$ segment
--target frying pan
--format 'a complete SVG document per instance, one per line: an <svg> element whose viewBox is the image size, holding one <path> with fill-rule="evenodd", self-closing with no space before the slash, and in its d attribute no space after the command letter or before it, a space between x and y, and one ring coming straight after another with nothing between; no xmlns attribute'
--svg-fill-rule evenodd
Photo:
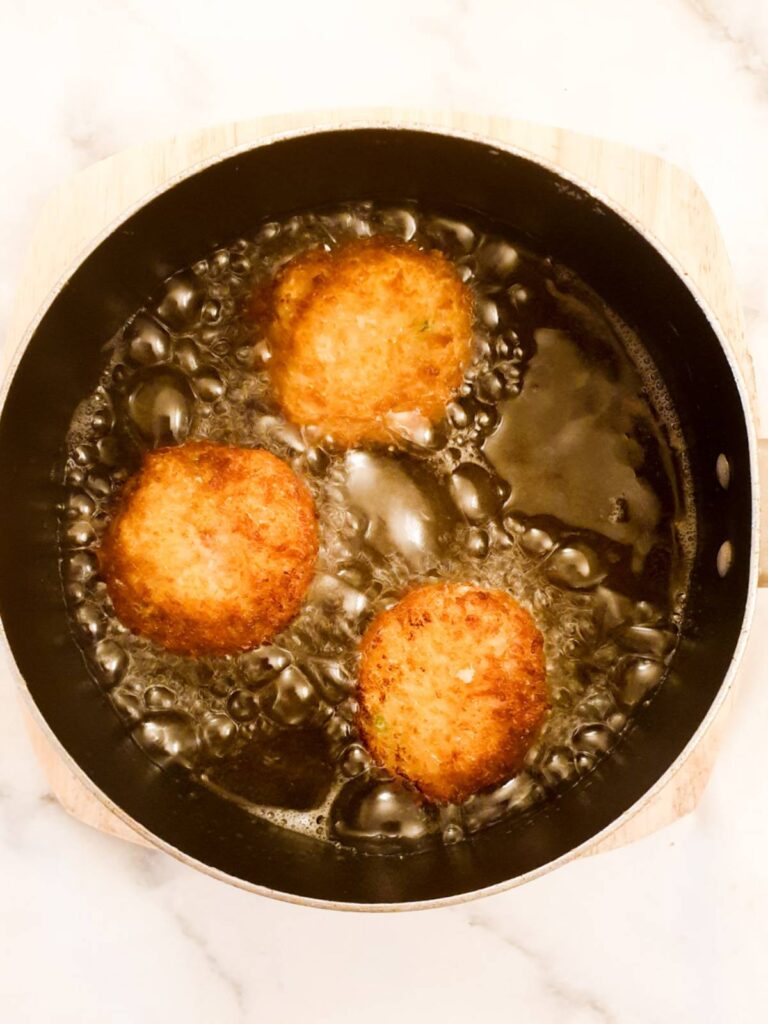
<svg viewBox="0 0 768 1024"><path fill-rule="evenodd" d="M653 243L606 202L542 162L491 141L446 130L353 126L284 135L214 161L150 197L82 260L46 309L25 344L7 386L0 424L0 608L5 636L29 696L57 741L105 802L118 808L140 833L188 862L248 889L322 905L378 909L409 907L461 899L527 880L605 832L678 767L725 694L748 628L757 574L756 448L743 382L717 327L692 291ZM56 507L61 495L52 475L74 407L96 382L102 345L169 273L261 221L315 205L363 197L392 201L412 198L436 207L473 210L499 223L577 271L642 338L675 403L689 453L699 534L683 635L662 690L637 716L615 750L592 773L526 818L498 824L462 843L400 858L362 855L278 829L200 786L187 773L157 769L130 739L88 671L68 626L57 568ZM731 469L727 489L715 469L724 454Z"/></svg>

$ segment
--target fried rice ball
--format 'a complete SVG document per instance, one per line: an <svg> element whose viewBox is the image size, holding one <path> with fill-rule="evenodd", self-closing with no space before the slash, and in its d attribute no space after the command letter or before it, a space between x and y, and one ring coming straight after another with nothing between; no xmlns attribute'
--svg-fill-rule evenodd
<svg viewBox="0 0 768 1024"><path fill-rule="evenodd" d="M443 416L446 404L461 381L472 351L472 295L451 264L439 251L425 251L385 235L345 243L330 251L314 248L294 258L278 272L270 297L267 332L272 354L272 382L275 396L286 417L299 425L314 425L345 447L362 442L396 442L400 423L436 422Z"/></svg>
<svg viewBox="0 0 768 1024"><path fill-rule="evenodd" d="M312 496L290 467L267 451L196 442L147 453L139 472L126 484L100 549L101 566L116 613L124 625L171 651L194 655L231 653L259 645L280 631L297 612L311 580L318 549L317 524Z"/></svg>
<svg viewBox="0 0 768 1024"><path fill-rule="evenodd" d="M549 708L542 637L530 615L505 592L457 583L442 583L419 587L375 618L363 637L359 675L359 727L372 756L383 767L414 785L425 797L436 802L460 802L483 787L500 782L517 771Z"/></svg>

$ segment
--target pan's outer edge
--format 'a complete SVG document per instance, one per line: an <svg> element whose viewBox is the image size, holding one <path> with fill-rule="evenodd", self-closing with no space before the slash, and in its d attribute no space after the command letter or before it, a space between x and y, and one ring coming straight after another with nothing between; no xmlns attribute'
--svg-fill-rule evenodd
<svg viewBox="0 0 768 1024"><path fill-rule="evenodd" d="M128 204L81 248L25 324L12 315L10 335L19 337L0 391L0 406L2 410L14 372L43 315L76 268L119 225L148 202L177 183L207 167L252 148L322 131L361 128L417 129L479 142L527 159L555 173L614 210L648 240L688 286L723 347L740 394L748 429L752 483L752 520L755 543L751 552L749 595L739 640L729 669L716 698L699 727L676 761L641 799L596 836L564 856L522 876L477 891L437 900L400 904L353 904L309 899L275 891L237 879L200 862L155 837L108 799L64 750L38 710L17 667L1 624L0 631L27 710L74 778L111 813L148 844L161 849L185 863L243 889L298 904L337 909L378 912L446 906L513 888L598 849L622 844L616 839L622 831L644 834L670 821L669 817L648 828L637 829L637 823L663 791L675 784L693 752L713 726L729 697L746 641L754 610L758 555L759 492L757 471L756 412L751 360L744 347L739 306L726 309L727 332L703 297L700 285L664 243L627 207L556 161L558 147L588 144L621 153L624 159L646 156L628 147L542 126L471 115L388 110L350 111L269 118L226 126L189 136L183 152L201 151L217 132L227 144L199 159L176 168L175 172ZM161 143L126 151L80 173L85 178L99 168L106 171L122 159L145 160L162 147ZM532 142L537 133L548 135L550 153L542 155ZM691 182L681 171L656 157L647 157L674 175ZM715 240L730 273L722 244L710 212ZM696 185L692 185L706 213L709 209ZM180 148L180 139L168 144Z"/></svg>

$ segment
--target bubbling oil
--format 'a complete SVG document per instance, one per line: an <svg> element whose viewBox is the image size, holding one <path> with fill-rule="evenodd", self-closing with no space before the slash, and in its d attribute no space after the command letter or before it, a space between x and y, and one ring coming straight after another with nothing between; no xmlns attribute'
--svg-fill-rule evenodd
<svg viewBox="0 0 768 1024"><path fill-rule="evenodd" d="M396 207L359 202L275 220L175 274L106 346L99 384L77 407L67 438L60 534L63 584L74 632L94 675L135 740L158 765L183 768L225 798L284 828L370 852L403 854L436 842L452 843L494 822L528 811L593 769L661 684L678 640L695 537L691 482L680 430L669 397L639 339L570 271L474 218L456 219L411 203ZM311 488L320 520L320 551L314 581L299 615L270 645L229 657L191 659L164 652L126 629L116 617L99 572L97 549L123 482L137 469L144 451L190 439L266 448L289 462ZM398 445L341 451L283 419L269 391L270 348L247 314L249 295L293 256L310 246L325 246L382 232L446 254L476 297L474 355L462 385L437 425L413 413L390 418ZM531 612L544 636L552 710L520 773L458 805L434 807L372 763L355 725L357 645L370 620L414 585L447 579L505 588Z"/></svg>

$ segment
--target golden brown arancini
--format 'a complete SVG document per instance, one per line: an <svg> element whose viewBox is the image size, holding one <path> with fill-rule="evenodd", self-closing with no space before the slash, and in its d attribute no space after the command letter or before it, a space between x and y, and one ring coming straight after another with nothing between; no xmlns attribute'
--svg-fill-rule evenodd
<svg viewBox="0 0 768 1024"><path fill-rule="evenodd" d="M116 613L125 625L169 650L189 654L222 654L255 647L281 630L297 612L313 574L318 547L316 517L311 495L289 466L267 451L196 442L147 453L138 473L126 484L100 549L101 566Z"/></svg>
<svg viewBox="0 0 768 1024"><path fill-rule="evenodd" d="M384 235L345 243L330 251L314 248L294 258L280 270L273 285L267 331L272 352L272 383L277 400L287 418L300 425L315 425L341 445L352 446L360 441L397 441L398 414L422 417L432 424L441 418L448 400L460 383L472 351L472 295L448 260L438 251L425 251Z"/></svg>
<svg viewBox="0 0 768 1024"><path fill-rule="evenodd" d="M457 583L443 583L418 587L390 609L378 615L366 632L361 647L358 724L372 756L386 769L406 779L434 802L460 802L481 788L509 777L518 769L549 707L542 637L530 615L505 592Z"/></svg>

